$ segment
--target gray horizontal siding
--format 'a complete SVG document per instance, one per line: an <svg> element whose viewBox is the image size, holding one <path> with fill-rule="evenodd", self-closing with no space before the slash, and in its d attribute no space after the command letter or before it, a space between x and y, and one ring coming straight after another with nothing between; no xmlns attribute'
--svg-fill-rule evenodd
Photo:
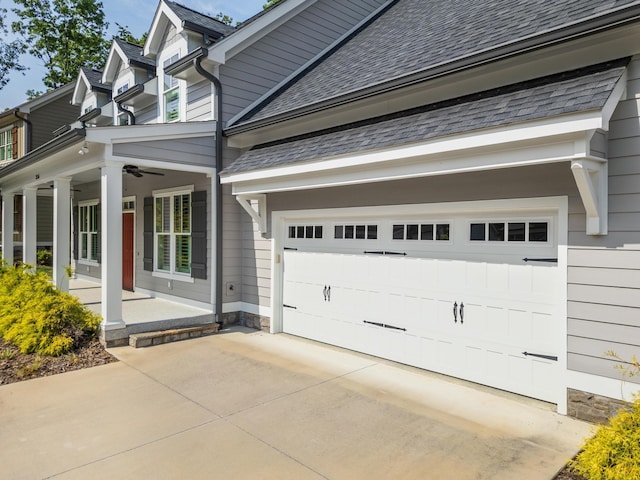
<svg viewBox="0 0 640 480"><path fill-rule="evenodd" d="M70 104L72 92L58 99L35 110L29 114L29 119L32 123L33 127L32 134L32 149L39 147L54 138L53 131L64 125L73 123L80 114L80 108Z"/></svg>
<svg viewBox="0 0 640 480"><path fill-rule="evenodd" d="M139 110L135 111L136 123L140 125L143 124L153 124L157 123L158 117L158 106L155 102L150 105L146 107Z"/></svg>
<svg viewBox="0 0 640 480"><path fill-rule="evenodd" d="M640 102L635 96L640 92L640 62L634 58L628 70L627 96L618 105L612 117L607 144L609 163L609 234L601 237L587 237L579 228L584 222L584 216L576 213L570 220L568 284L568 367L573 370L614 378L621 378L621 372L614 368L615 363L604 353L613 349L623 360L640 353L640 124L638 117ZM637 377L631 381L640 382Z"/></svg>
<svg viewBox="0 0 640 480"><path fill-rule="evenodd" d="M244 109L319 53L384 3L384 0L320 0L231 59L220 67L220 78L225 87L223 119L226 121Z"/></svg>
<svg viewBox="0 0 640 480"><path fill-rule="evenodd" d="M164 160L178 163L208 166L215 167L214 139L213 135L209 137L199 137L186 139L162 140L121 144L117 144L113 146L113 153L117 156L158 160Z"/></svg>
<svg viewBox="0 0 640 480"><path fill-rule="evenodd" d="M187 121L201 121L212 120L212 84L207 80L194 84L189 85L187 89L187 96L186 117Z"/></svg>

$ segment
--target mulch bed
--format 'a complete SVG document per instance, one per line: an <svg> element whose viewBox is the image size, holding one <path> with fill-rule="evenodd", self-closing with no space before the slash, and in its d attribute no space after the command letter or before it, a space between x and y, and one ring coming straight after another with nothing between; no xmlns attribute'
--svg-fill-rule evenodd
<svg viewBox="0 0 640 480"><path fill-rule="evenodd" d="M585 478L579 475L574 474L569 471L568 467L564 467L566 468L558 474L553 480L585 480Z"/></svg>
<svg viewBox="0 0 640 480"><path fill-rule="evenodd" d="M44 356L35 354L21 354L18 348L0 338L0 386L21 381L102 365L117 361L117 359L107 352L97 339L92 340L82 345L73 352L57 357Z"/></svg>

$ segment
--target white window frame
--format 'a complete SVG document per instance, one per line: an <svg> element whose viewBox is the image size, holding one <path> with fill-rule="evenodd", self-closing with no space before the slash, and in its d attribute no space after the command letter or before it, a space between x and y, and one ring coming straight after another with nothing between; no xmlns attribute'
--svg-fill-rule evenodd
<svg viewBox="0 0 640 480"><path fill-rule="evenodd" d="M185 195L192 195L195 186L191 185L190 186L178 187L171 189L156 190L152 192L153 200L153 227L154 251L153 255L154 261L152 275L154 277L162 278L184 282L195 283L195 279L191 275L191 271L184 273L176 271L176 237L184 233L175 232L175 217L173 207L173 200L176 196ZM156 201L160 198L170 198L170 204L171 211L169 229L169 233L157 232ZM169 270L162 270L158 269L158 262L159 258L158 251L158 240L161 235L165 235L169 236L169 259L170 265ZM193 214L190 206L190 225L189 238L192 238ZM190 245L190 255L192 255L192 242Z"/></svg>
<svg viewBox="0 0 640 480"><path fill-rule="evenodd" d="M86 215L86 225L90 227L91 221L91 207L98 209L100 200L96 199L78 202L78 263L84 265L99 266L100 264L99 260L92 259L93 253L91 240L93 236L99 238L101 224L97 220L95 230L83 230L83 225L82 212L83 208L87 208ZM87 253L86 257L83 257L83 247L82 249L83 234L87 234ZM97 243L97 248L99 253L101 247L99 243Z"/></svg>
<svg viewBox="0 0 640 480"><path fill-rule="evenodd" d="M11 153L3 158L0 154L0 161L13 160L13 140L12 133L13 126L8 127L10 128L0 129L0 151L10 152ZM3 142L3 138L5 141Z"/></svg>
<svg viewBox="0 0 640 480"><path fill-rule="evenodd" d="M181 57L181 49L171 51L166 55L162 55L161 60L158 64L162 69L158 76L159 88L159 99L160 103L161 123L174 123L184 121L186 106L184 86L184 81L178 79L167 75L175 85L171 84L169 88L165 88L165 76L164 69L165 65L173 63ZM167 108L166 95L176 92L178 96L177 100L178 106L178 114L176 118L169 121L167 118Z"/></svg>

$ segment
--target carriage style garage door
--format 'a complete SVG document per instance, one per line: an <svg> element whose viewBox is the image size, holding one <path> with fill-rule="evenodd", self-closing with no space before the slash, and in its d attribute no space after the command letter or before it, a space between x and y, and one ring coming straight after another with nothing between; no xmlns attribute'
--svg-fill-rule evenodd
<svg viewBox="0 0 640 480"><path fill-rule="evenodd" d="M540 399L556 403L560 338L560 284L557 264L556 217L548 213L527 212L526 216L516 214L403 217L300 220L287 223L283 268L283 330L289 333Z"/></svg>

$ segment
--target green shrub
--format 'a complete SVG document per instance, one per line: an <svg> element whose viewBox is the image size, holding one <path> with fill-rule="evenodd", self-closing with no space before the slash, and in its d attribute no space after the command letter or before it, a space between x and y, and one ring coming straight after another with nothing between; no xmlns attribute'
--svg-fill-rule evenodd
<svg viewBox="0 0 640 480"><path fill-rule="evenodd" d="M617 415L610 419L609 423L598 428L594 436L586 441L582 450L570 464L571 470L589 480L621 480L640 479L640 396L637 396L629 409L623 409Z"/></svg>
<svg viewBox="0 0 640 480"><path fill-rule="evenodd" d="M51 266L52 256L52 252L49 250L43 249L37 251L37 264L43 266Z"/></svg>
<svg viewBox="0 0 640 480"><path fill-rule="evenodd" d="M5 340L14 344L24 353L36 353L55 356L67 353L88 338L93 338L97 334L100 322L100 317L87 310L76 297L58 290L51 283L47 274L42 272L30 273L31 266L14 267L3 264L0 268L0 334Z"/></svg>

